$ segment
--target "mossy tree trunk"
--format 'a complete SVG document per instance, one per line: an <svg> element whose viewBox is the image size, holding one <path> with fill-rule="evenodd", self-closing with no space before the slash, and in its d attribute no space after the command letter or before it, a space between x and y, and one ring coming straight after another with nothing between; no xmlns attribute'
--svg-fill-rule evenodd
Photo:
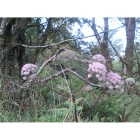
<svg viewBox="0 0 140 140"><path fill-rule="evenodd" d="M30 18L3 18L1 24L0 23L1 27L2 30L0 32L1 36L0 37L0 43L1 57L0 66L2 74L5 80L3 80L7 82L11 79L13 79L16 74L17 73L19 77L19 72L24 63L24 60L25 48L21 47L21 45L16 45L24 43L25 39L24 35L27 25L30 20ZM19 71L15 70L16 66L18 67Z"/></svg>

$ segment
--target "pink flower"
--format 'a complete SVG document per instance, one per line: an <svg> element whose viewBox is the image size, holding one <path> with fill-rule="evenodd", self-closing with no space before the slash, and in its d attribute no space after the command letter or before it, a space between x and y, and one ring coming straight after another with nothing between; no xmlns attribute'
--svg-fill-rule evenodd
<svg viewBox="0 0 140 140"><path fill-rule="evenodd" d="M100 81L104 80L100 77L100 78L97 79Z"/></svg>
<svg viewBox="0 0 140 140"><path fill-rule="evenodd" d="M113 81L114 86L116 83L116 81Z"/></svg>
<svg viewBox="0 0 140 140"><path fill-rule="evenodd" d="M96 77L99 78L101 76L98 74L96 74Z"/></svg>
<svg viewBox="0 0 140 140"><path fill-rule="evenodd" d="M29 64L25 64L22 68L21 71L21 75L29 75L31 71L32 73L36 72L37 67L38 66L30 63L27 63ZM24 78L25 80L25 77Z"/></svg>
<svg viewBox="0 0 140 140"><path fill-rule="evenodd" d="M118 89L121 87L118 85L116 85L115 88Z"/></svg>
<svg viewBox="0 0 140 140"><path fill-rule="evenodd" d="M108 80L112 83L115 81L112 79Z"/></svg>
<svg viewBox="0 0 140 140"><path fill-rule="evenodd" d="M96 73L100 73L100 71L96 69L95 71Z"/></svg>
<svg viewBox="0 0 140 140"><path fill-rule="evenodd" d="M100 54L96 54L98 55L94 55L93 58L92 56L93 62L91 60L89 66L88 71L90 75L87 76L90 77L93 73L97 73L96 74L97 79L101 82L103 81L107 81L105 83L109 88L111 90L115 88L117 90L121 89L122 92L123 90L123 86L124 82L121 77L121 76L116 73L112 72L113 71L107 72L106 68L104 64L106 63L106 59Z"/></svg>
<svg viewBox="0 0 140 140"><path fill-rule="evenodd" d="M88 79L92 77L92 75L90 74L88 74Z"/></svg>
<svg viewBox="0 0 140 140"><path fill-rule="evenodd" d="M109 85L111 84L108 82L106 82L107 87Z"/></svg>
<svg viewBox="0 0 140 140"><path fill-rule="evenodd" d="M124 89L123 88L119 91L122 93L124 93Z"/></svg>
<svg viewBox="0 0 140 140"><path fill-rule="evenodd" d="M113 86L109 86L109 89L112 90L113 88Z"/></svg>
<svg viewBox="0 0 140 140"><path fill-rule="evenodd" d="M35 67L34 69L32 66L31 71L35 71Z"/></svg>
<svg viewBox="0 0 140 140"><path fill-rule="evenodd" d="M96 54L98 55L94 55L92 58L94 61L99 62L105 64L106 62L106 61L105 57L100 54Z"/></svg>
<svg viewBox="0 0 140 140"><path fill-rule="evenodd" d="M99 75L100 74L104 73L102 71L98 71Z"/></svg>

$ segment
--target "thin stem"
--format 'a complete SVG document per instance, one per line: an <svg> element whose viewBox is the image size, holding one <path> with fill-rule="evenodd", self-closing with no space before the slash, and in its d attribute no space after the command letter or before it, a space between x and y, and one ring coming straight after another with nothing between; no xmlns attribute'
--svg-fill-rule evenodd
<svg viewBox="0 0 140 140"><path fill-rule="evenodd" d="M86 84L86 82L84 82L84 83L79 90L80 91L81 89L81 91L78 97L80 98L81 95L83 91L83 89ZM78 91L77 90L77 92L78 92Z"/></svg>
<svg viewBox="0 0 140 140"><path fill-rule="evenodd" d="M72 77L70 72L69 73L70 86L70 90L72 93Z"/></svg>
<svg viewBox="0 0 140 140"><path fill-rule="evenodd" d="M72 96L72 100L74 104L74 111L75 121L78 122L77 112L75 100L73 93Z"/></svg>

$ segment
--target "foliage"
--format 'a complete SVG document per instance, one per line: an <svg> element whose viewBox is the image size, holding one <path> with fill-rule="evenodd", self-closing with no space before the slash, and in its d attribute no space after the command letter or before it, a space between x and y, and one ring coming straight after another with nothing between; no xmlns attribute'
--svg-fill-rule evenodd
<svg viewBox="0 0 140 140"><path fill-rule="evenodd" d="M134 94L129 95L126 93L124 94L111 94L110 96L106 96L99 102L98 103L92 111L90 116L90 120L87 119L87 121L97 122L97 119L94 118L98 118L98 120L98 121L103 122L138 122L140 121L139 117L140 113L140 106L139 108L140 101L140 97ZM83 109L84 114L88 113L87 112L86 110L89 110L90 108L91 107L86 105Z"/></svg>
<svg viewBox="0 0 140 140"><path fill-rule="evenodd" d="M119 114L120 108L119 108L117 103L115 101L116 99L112 96L108 97L107 97L100 101L96 106L93 111L92 115L95 114L99 113L98 114L98 117L101 122L119 122Z"/></svg>
<svg viewBox="0 0 140 140"><path fill-rule="evenodd" d="M23 29L18 29L13 38L8 34L8 44L5 40L7 46L5 48L11 47L9 52L14 52L10 61L9 55L5 56L7 50L4 49L0 46L5 54L1 55L0 59L6 58L8 60L8 64L12 64L16 67L11 71L17 76L13 76L11 80L9 75L0 74L0 122L76 122L139 122L140 110L140 86L139 79L136 75L139 68L136 53L134 53L134 72L133 77L136 82L131 85L125 85L125 93L123 94L115 90L109 91L106 86L105 90L99 80L99 75L93 75L91 79L87 82L88 70L87 72L88 65L92 55L101 54L101 48L97 43L89 42L80 39L78 40L68 41L62 44L46 48L30 48L26 47L24 52L19 49L23 43L28 46L43 46L64 41L68 39L82 38L85 35L80 31L82 26L91 22L91 21L84 18L52 18L31 18L28 23ZM62 59L58 61L53 60L48 63L39 74L36 80L41 80L47 78L64 70L67 68L73 67L73 71L80 75L79 77L69 71L63 72L58 76L51 78L46 82L32 83L29 88L24 88L23 86L28 81L23 80L18 74L20 69L24 64L31 63L36 64L40 68L44 62L53 56L63 45L68 49L69 49ZM120 54L121 46L122 45L119 39L113 40L113 35L118 31L114 30L108 34ZM121 74L122 61L116 59L113 63L114 72ZM6 25L12 24L11 27L17 26L20 20L12 18L10 24L8 21ZM109 50L112 61L116 54L109 44ZM76 23L79 24L79 28L75 34L71 33ZM137 54L139 57L139 42L135 45ZM101 57L101 55L98 55L98 62L104 62ZM85 90L89 83L92 88L89 90ZM12 29L6 29L6 33L13 30ZM101 75L105 67L101 67ZM82 49L82 46L86 46L88 49ZM28 70L33 72L34 70L25 69L24 72ZM1 60L4 65L7 61ZM15 45L15 39L19 44ZM84 78L86 80L81 80L80 76ZM30 73L23 73L23 75L27 75ZM57 57L61 56L62 51ZM9 40L13 41L11 45ZM111 84L116 80L112 78L113 80ZM21 59L20 58L21 54L23 55ZM25 62L22 62L23 58ZM105 79L104 82L108 82ZM103 37L102 33L101 37ZM96 62L97 66L99 66Z"/></svg>

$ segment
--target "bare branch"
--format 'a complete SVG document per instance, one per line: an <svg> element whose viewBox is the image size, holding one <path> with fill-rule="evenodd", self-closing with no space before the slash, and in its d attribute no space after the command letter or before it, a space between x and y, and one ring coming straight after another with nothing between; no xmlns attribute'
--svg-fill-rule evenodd
<svg viewBox="0 0 140 140"><path fill-rule="evenodd" d="M55 74L54 74L49 77L39 81L42 83L47 82L52 79L56 77L57 77L65 72L69 72L71 68L67 68L65 69L64 69Z"/></svg>
<svg viewBox="0 0 140 140"><path fill-rule="evenodd" d="M43 83L47 82L52 79L59 76L65 72L70 72L75 75L86 83L91 85L91 86L103 89L103 86L102 86L95 84L91 83L93 82L88 81L81 76L76 72L71 69L73 68L67 68L65 69L64 69L55 74L54 74L47 78L40 80L42 79L38 79L38 77L34 77L34 78L30 80L23 84L25 85L21 86L24 88L24 87L28 88L33 84L36 84ZM32 81L32 84L31 83Z"/></svg>
<svg viewBox="0 0 140 140"><path fill-rule="evenodd" d="M115 48L112 44L113 43L109 40L108 40L111 46L115 52L116 54L122 62L126 65L127 65L127 64L119 54Z"/></svg>
<svg viewBox="0 0 140 140"><path fill-rule="evenodd" d="M69 98L71 97L66 96L66 95L59 92L47 85L48 84L43 83L42 84L51 90L59 94L59 95Z"/></svg>
<svg viewBox="0 0 140 140"><path fill-rule="evenodd" d="M91 27L94 32L94 33L99 45L101 45L101 38L96 28L95 19L96 18L92 18L92 23Z"/></svg>
<svg viewBox="0 0 140 140"><path fill-rule="evenodd" d="M50 77L47 78L39 81L42 83L43 82L47 82L52 79L59 76L60 75L65 72L70 72L75 75L82 80L88 84L89 84L94 87L103 88L102 86L95 84L94 84L89 81L88 81L81 76L76 72L71 69L73 68L67 68L63 70L62 70L55 74L50 76Z"/></svg>
<svg viewBox="0 0 140 140"><path fill-rule="evenodd" d="M26 48L48 48L62 44L66 43L70 41L80 40L91 37L101 34L105 32L110 32L108 31L116 30L123 27L124 26L119 27L115 29L108 30L92 35L81 38L70 39L66 40L56 43L50 44L51 45L39 46L30 46L22 44L17 44L15 45L20 45Z"/></svg>
<svg viewBox="0 0 140 140"><path fill-rule="evenodd" d="M48 63L52 62L53 59L59 54L63 51L64 51L68 50L65 48L61 48L56 54L49 59L43 63L39 70L38 70L37 74L38 76L40 72L41 74L41 72Z"/></svg>

